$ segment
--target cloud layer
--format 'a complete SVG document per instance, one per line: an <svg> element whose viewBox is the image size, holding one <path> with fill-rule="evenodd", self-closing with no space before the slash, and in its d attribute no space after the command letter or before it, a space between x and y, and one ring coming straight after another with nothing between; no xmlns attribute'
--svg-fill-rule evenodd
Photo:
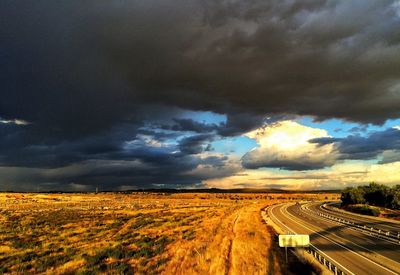
<svg viewBox="0 0 400 275"><path fill-rule="evenodd" d="M0 8L2 28L2 88L1 115L7 119L19 118L53 127L58 126L86 132L103 128L123 119L133 119L136 109L147 104L159 103L190 109L229 113L245 112L263 114L270 113L290 113L329 118L334 117L365 122L379 122L399 116L400 68L400 37L396 31L400 26L398 7L394 1L315 1L302 2L292 1L222 1L163 1L127 2L69 1L60 5L47 1L23 1L18 5L13 1L2 1Z"/></svg>
<svg viewBox="0 0 400 275"><path fill-rule="evenodd" d="M313 144L318 144L322 148L329 146L334 145L341 159L373 159L383 154L383 159L380 163L386 163L393 162L400 159L400 129L396 128L390 128L383 131L376 131L367 136L351 135L345 138L339 138L323 137L311 139L309 142Z"/></svg>
<svg viewBox="0 0 400 275"><path fill-rule="evenodd" d="M233 0L223 1L168 0L162 1L65 1L59 4L48 0L30 1L5 0L0 2L0 127L0 169L5 182L13 182L15 187L47 183L68 188L102 184L108 188L122 186L192 186L205 180L237 171L239 162L212 150L212 141L241 135L277 121L285 121L295 116L309 115L318 120L333 118L364 123L380 123L400 116L400 9L397 1L338 1L324 0L290 1ZM330 148L335 147L340 159L365 159L383 155L382 163L398 160L398 145L391 140L397 137L392 130L367 139L355 136L336 141L316 130L309 133L313 143L302 143L301 150L287 152L259 140L261 147L245 155L241 162L245 168L274 167L288 170L321 168L332 165L336 156ZM188 110L227 115L225 122L202 121L179 116ZM390 139L386 146L378 142L382 138ZM207 177L206 167L214 167ZM294 131L301 126L291 125Z"/></svg>
<svg viewBox="0 0 400 275"><path fill-rule="evenodd" d="M392 186L400 183L400 175L398 172L400 168L400 161L384 164L372 164L350 161L345 161L347 162L335 164L331 169L327 170L297 171L292 171L279 174L275 171L267 170L249 170L244 173L237 173L223 178L206 180L205 184L209 187L230 188L234 187L239 188L247 187L274 188L282 188L294 190L318 190L341 189L350 186L364 185L370 182L377 182Z"/></svg>

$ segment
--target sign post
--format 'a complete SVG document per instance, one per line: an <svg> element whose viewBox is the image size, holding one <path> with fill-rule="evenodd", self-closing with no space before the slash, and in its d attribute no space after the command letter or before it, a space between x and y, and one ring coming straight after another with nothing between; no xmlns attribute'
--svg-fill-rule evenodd
<svg viewBox="0 0 400 275"><path fill-rule="evenodd" d="M288 260L287 251L287 247L285 247L286 263L287 264L288 264Z"/></svg>

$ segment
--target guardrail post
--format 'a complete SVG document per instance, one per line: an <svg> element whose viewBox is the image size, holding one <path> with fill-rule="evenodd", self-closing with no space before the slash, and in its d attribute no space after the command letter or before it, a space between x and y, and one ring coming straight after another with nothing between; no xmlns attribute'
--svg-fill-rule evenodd
<svg viewBox="0 0 400 275"><path fill-rule="evenodd" d="M332 270L332 265L330 261L328 265L329 266L329 270Z"/></svg>
<svg viewBox="0 0 400 275"><path fill-rule="evenodd" d="M336 266L334 266L334 269L335 275L339 274L336 272L338 271Z"/></svg>

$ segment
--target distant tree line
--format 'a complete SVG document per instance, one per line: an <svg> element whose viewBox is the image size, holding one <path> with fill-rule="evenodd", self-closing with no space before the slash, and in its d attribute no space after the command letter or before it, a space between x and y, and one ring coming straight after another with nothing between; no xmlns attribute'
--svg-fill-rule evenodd
<svg viewBox="0 0 400 275"><path fill-rule="evenodd" d="M342 191L341 197L342 205L344 206L352 204L367 204L377 206L385 207L393 209L400 209L400 185L397 185L391 188L387 186L381 184L373 183L368 184L370 185L354 187L349 187Z"/></svg>

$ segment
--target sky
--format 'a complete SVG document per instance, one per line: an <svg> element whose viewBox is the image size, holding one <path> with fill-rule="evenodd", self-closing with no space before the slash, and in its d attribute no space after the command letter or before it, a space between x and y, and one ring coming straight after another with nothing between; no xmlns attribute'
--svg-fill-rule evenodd
<svg viewBox="0 0 400 275"><path fill-rule="evenodd" d="M0 190L25 191L93 191L97 189L118 191L148 188L278 188L294 190L334 189L376 182L389 185L400 184L400 0L355 0L347 1L323 0L244 0L104 1L1 0L0 5Z"/></svg>

